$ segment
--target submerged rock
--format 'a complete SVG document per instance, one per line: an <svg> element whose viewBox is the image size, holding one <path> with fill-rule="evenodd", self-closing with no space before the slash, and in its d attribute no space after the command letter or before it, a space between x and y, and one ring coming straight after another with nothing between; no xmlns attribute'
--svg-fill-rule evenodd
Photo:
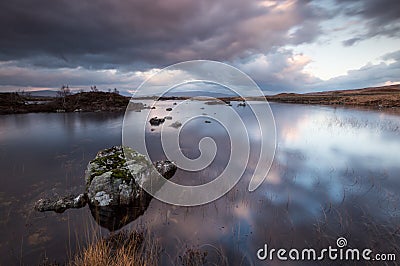
<svg viewBox="0 0 400 266"><path fill-rule="evenodd" d="M205 104L210 105L225 105L225 102L217 99L218 100L214 100L205 102Z"/></svg>
<svg viewBox="0 0 400 266"><path fill-rule="evenodd" d="M135 111L140 112L140 111L145 109L149 109L151 107L145 106L147 105L142 103L136 102L130 102L128 106L127 105L127 110L131 111Z"/></svg>
<svg viewBox="0 0 400 266"><path fill-rule="evenodd" d="M80 208L84 207L87 203L87 199L86 194L80 194L77 196L71 195L57 198L55 199L41 199L36 202L35 207L36 210L42 212L49 211L53 211L58 213L62 213L63 212L67 209L74 208Z"/></svg>
<svg viewBox="0 0 400 266"><path fill-rule="evenodd" d="M177 128L181 127L182 125L183 124L178 121L176 121L170 125L170 127Z"/></svg>
<svg viewBox="0 0 400 266"><path fill-rule="evenodd" d="M121 206L112 206L96 207L90 206L91 214L97 223L101 226L108 229L110 231L114 231L119 229L126 225L135 220L140 216L144 214L144 213L148 207L150 200L148 203L137 206L131 206L127 205Z"/></svg>

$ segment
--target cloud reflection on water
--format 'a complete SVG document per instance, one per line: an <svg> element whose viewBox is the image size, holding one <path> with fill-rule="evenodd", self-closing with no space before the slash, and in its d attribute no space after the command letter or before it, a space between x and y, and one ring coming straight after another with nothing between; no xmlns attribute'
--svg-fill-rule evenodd
<svg viewBox="0 0 400 266"><path fill-rule="evenodd" d="M167 253L174 254L184 245L200 245L210 244L220 247L231 262L251 259L255 263L255 251L266 242L287 247L300 247L312 245L318 247L341 234L350 234L354 245L368 246L372 238L381 243L390 230L394 231L399 221L398 204L399 200L400 182L397 178L400 173L400 162L396 152L400 150L400 117L373 112L314 106L272 104L277 126L278 146L274 163L266 180L260 188L253 193L249 193L246 188L257 161L258 150L253 148L247 169L241 181L224 197L207 205L189 208L177 208L155 201L151 203L150 208L136 224L145 223L160 237ZM221 159L212 165L213 169L189 175L183 171L177 172L176 181L184 178L209 180L214 168L216 174L223 167ZM237 109L241 116L247 119L249 129L254 128L254 122L246 109ZM208 132L201 130L190 132L201 136L186 135L186 138L197 139ZM206 112L220 112L222 107L217 108L204 105ZM251 146L257 142L257 132L250 132ZM186 145L197 145L196 141L184 141L182 149L191 150ZM365 236L364 231L373 229L383 231L381 235L374 231L371 236ZM217 143L225 137L222 131L221 135L214 136ZM171 123L175 120L180 120L179 114L175 114ZM399 244L398 234L391 242ZM156 147L152 147L154 153L160 152Z"/></svg>

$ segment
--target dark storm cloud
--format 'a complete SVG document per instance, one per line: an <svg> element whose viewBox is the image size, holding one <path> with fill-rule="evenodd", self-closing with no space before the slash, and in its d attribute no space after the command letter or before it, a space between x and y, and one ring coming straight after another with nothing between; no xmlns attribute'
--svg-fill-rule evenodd
<svg viewBox="0 0 400 266"><path fill-rule="evenodd" d="M103 88L107 86L112 86L116 84L120 86L124 84L124 75L116 75L111 71L93 71L81 68L73 69L50 69L36 68L32 69L26 68L21 68L17 66L9 66L0 71L0 79L1 81L0 86L5 86L6 88L14 86L18 88L34 87L53 88L58 88L64 84L72 84L75 86L79 86L82 88L89 88L89 86L101 84Z"/></svg>
<svg viewBox="0 0 400 266"><path fill-rule="evenodd" d="M361 18L365 23L365 32L361 33L353 38L350 39L343 42L344 46L350 46L362 40L377 36L400 37L400 1L396 0L382 0L378 1L374 0L338 0L336 1L342 8L342 12L349 17Z"/></svg>
<svg viewBox="0 0 400 266"><path fill-rule="evenodd" d="M306 43L315 43L328 32L323 22L345 19L357 24L350 29L358 31L343 44L349 46L365 39L376 36L399 36L399 1L363 1L337 0L334 7L331 2L308 1L212 0L193 1L189 0L84 0L80 1L54 0L12 0L0 2L0 91L12 88L33 87L59 88L63 84L85 88L93 84L105 89L110 86L131 89L149 76L155 68L161 68L180 61L198 59L208 59L222 61L235 65L253 77L266 91L302 91L325 87L324 82L306 71L311 58L296 54L288 47ZM357 78L375 82L375 73L382 76L379 80L398 80L395 76L398 64L386 63L349 72L347 76L330 80L326 84L333 88L336 84L355 83ZM389 62L397 61L392 55Z"/></svg>
<svg viewBox="0 0 400 266"><path fill-rule="evenodd" d="M119 68L133 66L139 68L164 65L190 59L203 59L228 60L247 55L254 52L261 52L290 43L295 44L313 41L321 32L318 23L327 17L327 13L306 1L290 2L279 1L271 6L262 5L261 1L224 0L220 1L208 0L201 1L179 0L137 0L133 1L123 0L72 1L64 0L12 0L14 1L0 1L0 61L17 61L19 65L32 65L53 68L82 66L89 69ZM294 28L292 35L287 33Z"/></svg>

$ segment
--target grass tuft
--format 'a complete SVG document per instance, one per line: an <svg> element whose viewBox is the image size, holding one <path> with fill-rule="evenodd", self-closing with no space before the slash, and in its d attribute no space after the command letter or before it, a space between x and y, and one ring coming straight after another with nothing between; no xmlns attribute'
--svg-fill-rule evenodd
<svg viewBox="0 0 400 266"><path fill-rule="evenodd" d="M122 265L133 266L137 266L158 265L160 250L156 242L142 232L134 231L120 231L119 233L113 234L106 238L102 238L98 241L89 245L87 248L79 252L73 258L68 265L73 266L90 266L94 265L101 266L118 266Z"/></svg>

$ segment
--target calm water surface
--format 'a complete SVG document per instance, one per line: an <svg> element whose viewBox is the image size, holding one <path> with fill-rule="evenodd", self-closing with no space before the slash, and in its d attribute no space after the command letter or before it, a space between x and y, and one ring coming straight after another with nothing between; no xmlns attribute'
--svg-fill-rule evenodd
<svg viewBox="0 0 400 266"><path fill-rule="evenodd" d="M257 162L259 140L254 118L248 107L238 107L235 102L233 106L246 122L250 130L251 153L248 168L239 183L226 195L212 203L197 207L177 207L153 200L145 213L124 228L148 228L163 247L161 261L166 265L175 265L186 248L195 247L208 252L207 259L209 263L236 265L263 264L257 260L256 251L266 243L273 248L324 248L330 245L334 246L338 237L345 236L351 247L370 248L377 252L394 252L400 259L400 198L400 116L395 116L376 111L365 111L317 106L271 104L277 127L277 149L274 163L266 180L255 192L249 193L247 187ZM63 214L33 212L33 202L39 198L57 193L80 192L84 190L83 174L87 164L100 149L121 144L121 131L123 114L73 113L69 114L31 114L0 116L0 173L1 177L0 196L0 265L36 265L45 257L62 263L89 238L93 230L107 236L109 232L95 223L88 208L68 210ZM172 181L182 184L200 184L208 181L219 174L225 167L229 158L230 145L225 129L215 121L206 125L202 117L182 127L180 143L182 151L190 158L199 156L198 141L207 135L215 139L218 149L217 156L212 164L204 170L194 173L178 170ZM148 146L152 159L164 159L160 144L160 127L149 127L147 136ZM215 112L224 112L226 106L208 105L203 102L193 103L193 109L211 115ZM173 134L177 132L170 124L192 114L173 114L173 119L165 121L164 130ZM167 101L154 111L154 115L163 116L168 115L164 107L172 107L172 102ZM132 119L143 116L144 112L132 113Z"/></svg>

